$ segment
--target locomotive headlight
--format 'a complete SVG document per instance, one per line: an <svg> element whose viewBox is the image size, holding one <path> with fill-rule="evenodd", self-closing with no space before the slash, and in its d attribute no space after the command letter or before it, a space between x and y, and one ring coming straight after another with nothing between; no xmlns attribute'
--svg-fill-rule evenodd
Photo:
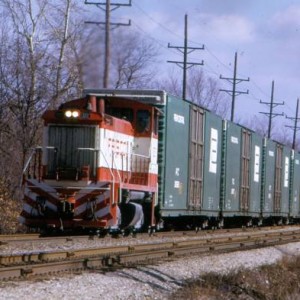
<svg viewBox="0 0 300 300"><path fill-rule="evenodd" d="M72 111L69 110L65 112L65 116L68 118L70 118L72 115Z"/></svg>
<svg viewBox="0 0 300 300"><path fill-rule="evenodd" d="M78 111L74 111L73 110L72 115L74 118L78 118L79 116L79 112Z"/></svg>
<svg viewBox="0 0 300 300"><path fill-rule="evenodd" d="M66 116L64 117L71 118L78 118L80 114L81 113L77 110L72 111L74 110L68 110L66 111L65 111L64 115Z"/></svg>

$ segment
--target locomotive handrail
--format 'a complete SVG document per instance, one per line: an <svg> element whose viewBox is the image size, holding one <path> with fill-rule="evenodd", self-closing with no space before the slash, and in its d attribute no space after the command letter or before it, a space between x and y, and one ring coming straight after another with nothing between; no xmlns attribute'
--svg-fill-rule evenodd
<svg viewBox="0 0 300 300"><path fill-rule="evenodd" d="M76 149L79 150L83 150L96 151L100 151L98 149L92 148L84 148L80 147Z"/></svg>
<svg viewBox="0 0 300 300"><path fill-rule="evenodd" d="M41 150L43 148L39 146L40 147L37 147L30 150L32 150L30 155L26 162L22 172L23 175L25 173L33 157L36 152L37 149Z"/></svg>
<svg viewBox="0 0 300 300"><path fill-rule="evenodd" d="M133 153L132 152L132 156L136 156L149 159L152 157L150 156L144 155Z"/></svg>
<svg viewBox="0 0 300 300"><path fill-rule="evenodd" d="M106 163L111 175L113 180L112 193L112 204L115 204L115 177L110 167L109 166L108 162L102 150L101 149L99 150L103 157Z"/></svg>
<svg viewBox="0 0 300 300"><path fill-rule="evenodd" d="M22 171L22 174L20 182L20 186L21 188L24 182L24 175L28 168L33 157L36 152L36 150L37 148L41 149L41 147L36 147L36 148L32 148L31 151L30 155L25 164Z"/></svg>
<svg viewBox="0 0 300 300"><path fill-rule="evenodd" d="M35 161L33 173L34 171L34 177L35 175L36 168L38 168L38 177L40 181L42 176L40 166L41 168L41 160L40 162L42 152L44 147L38 146L34 148L31 148L31 152L23 168L22 173L22 178L20 184L20 186L22 186L25 172L30 168L30 163L37 153L39 153L39 156L38 167L36 167L36 163ZM57 152L57 148L52 146L47 146L46 149L52 149L56 152Z"/></svg>
<svg viewBox="0 0 300 300"><path fill-rule="evenodd" d="M131 153L131 157L132 163L131 170L134 174L132 178L131 179L132 183L146 185L148 185L148 176L145 174L148 174L151 161L151 156L148 156L139 154Z"/></svg>
<svg viewBox="0 0 300 300"><path fill-rule="evenodd" d="M115 204L115 189L114 191L115 183L115 177L110 167L109 166L108 162L102 150L101 149L91 148L84 148L81 147L77 148L77 151L88 150L86 151L100 152L102 155L109 170L112 177L113 182L112 191L112 204Z"/></svg>
<svg viewBox="0 0 300 300"><path fill-rule="evenodd" d="M99 152L99 150L95 148L87 148L79 147L76 149L78 152L79 154L79 151L93 151L95 154L95 152ZM94 162L93 171L93 176L97 177L96 176L96 172L97 164L98 159L97 158ZM79 158L76 159L79 160Z"/></svg>
<svg viewBox="0 0 300 300"><path fill-rule="evenodd" d="M112 161L113 167L114 165L119 178L119 182L121 183L122 181L120 173L115 163L115 154L117 154L113 151L112 150L113 160Z"/></svg>
<svg viewBox="0 0 300 300"><path fill-rule="evenodd" d="M58 163L57 159L58 149L58 148L54 146L46 146L45 148L49 150L53 150L54 152L54 168L56 171Z"/></svg>

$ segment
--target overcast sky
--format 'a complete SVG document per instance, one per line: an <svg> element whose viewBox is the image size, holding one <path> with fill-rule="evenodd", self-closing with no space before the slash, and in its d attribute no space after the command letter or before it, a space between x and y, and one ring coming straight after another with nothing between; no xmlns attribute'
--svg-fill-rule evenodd
<svg viewBox="0 0 300 300"><path fill-rule="evenodd" d="M167 59L179 60L183 57L175 50L167 49L168 42L176 46L183 46L184 28L184 15L188 13L188 24L189 46L199 47L204 44L205 50L193 52L189 57L190 61L200 62L204 60L203 68L206 74L217 79L221 74L226 77L233 77L233 69L234 53L238 52L238 78L250 78L250 82L245 82L238 85L238 89L244 91L249 89L249 95L238 95L236 106L237 118L246 113L251 117L261 111L268 111L268 107L259 103L260 99L266 102L270 101L272 79L275 81L275 91L274 98L276 102L285 101L286 106L276 108L275 112L283 112L291 116L295 115L296 100L300 95L300 1L292 0L156 0L132 0L132 8L121 8L111 14L114 20L124 20L130 18L132 22L131 30L137 30L146 37L150 38L161 47L161 66L165 69L175 66L165 63ZM220 80L223 88L230 89L229 85L224 80ZM120 0L116 2L126 2L126 0Z"/></svg>

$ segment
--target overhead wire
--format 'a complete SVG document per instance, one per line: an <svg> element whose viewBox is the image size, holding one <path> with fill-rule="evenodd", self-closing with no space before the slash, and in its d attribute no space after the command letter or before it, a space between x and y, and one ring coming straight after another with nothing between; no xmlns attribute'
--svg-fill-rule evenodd
<svg viewBox="0 0 300 300"><path fill-rule="evenodd" d="M183 35L171 30L166 26L160 22L158 21L150 15L143 9L137 4L137 1L134 1L134 6L148 18L153 22L166 31L177 38L184 39ZM233 68L227 65L206 45L205 44L205 49L208 54L213 58L223 67L228 71L233 72ZM253 78L251 78L250 83L253 87L266 97L270 97L269 96L259 85ZM203 67L206 71L219 77L219 74L210 66L205 61L205 65ZM168 49L173 53L178 55L179 54L180 56L180 53L174 49L163 46L163 47ZM151 35L151 39L152 39L162 46L163 45L163 41L159 41L158 39L154 38ZM146 35L150 36L148 35L150 34L146 32L135 23L135 26ZM261 100L251 92L250 94L252 98L256 101L257 101ZM204 45L191 39L189 39L190 42L196 45ZM287 103L285 103L286 107L293 112L293 108L292 110ZM243 75L241 74L239 73L239 75Z"/></svg>

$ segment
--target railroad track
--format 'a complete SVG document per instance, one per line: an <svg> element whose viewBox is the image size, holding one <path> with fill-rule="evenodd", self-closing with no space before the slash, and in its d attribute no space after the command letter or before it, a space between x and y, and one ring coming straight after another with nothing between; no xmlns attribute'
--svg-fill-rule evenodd
<svg viewBox="0 0 300 300"><path fill-rule="evenodd" d="M76 241L83 240L91 240L99 238L97 235L73 235L51 236L42 236L37 233L30 233L28 234L22 234L0 235L0 245L7 244L22 243L27 242L50 241L61 241L72 240ZM196 232L191 230L189 231L175 231L155 232L152 236L163 237L173 237L188 236L212 235L220 234L225 233L238 233L245 232L249 233L254 232L267 231L279 229L285 229L287 226L279 226L275 227L271 226L272 227L257 227L237 228L229 229L207 230L203 230ZM144 233L139 233L138 236L148 236L148 234ZM300 226L292 226L296 229L300 229Z"/></svg>
<svg viewBox="0 0 300 300"><path fill-rule="evenodd" d="M141 263L154 261L186 255L206 254L210 253L243 250L276 245L300 241L300 229L294 231L262 233L256 232L248 235L240 236L214 237L181 241L155 243L151 244L143 244L107 247L69 251L49 252L44 252L4 256L0 256L0 280L6 280L18 278L29 278L33 276L37 276L62 272L85 270L100 268L104 269L111 268L117 268Z"/></svg>

